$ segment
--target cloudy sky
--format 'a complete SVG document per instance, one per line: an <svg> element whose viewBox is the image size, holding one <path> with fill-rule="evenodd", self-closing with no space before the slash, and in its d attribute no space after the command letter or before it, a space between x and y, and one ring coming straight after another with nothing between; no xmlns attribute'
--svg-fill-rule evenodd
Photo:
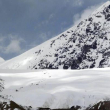
<svg viewBox="0 0 110 110"><path fill-rule="evenodd" d="M107 1L108 0L0 0L0 56L6 60L7 60L16 56L32 48L57 35L76 24L82 19L86 18L93 11L103 3Z"/></svg>

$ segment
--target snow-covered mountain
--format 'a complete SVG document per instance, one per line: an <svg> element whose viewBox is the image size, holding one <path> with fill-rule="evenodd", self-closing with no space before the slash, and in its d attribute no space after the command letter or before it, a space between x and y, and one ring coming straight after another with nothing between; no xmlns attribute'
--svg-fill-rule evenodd
<svg viewBox="0 0 110 110"><path fill-rule="evenodd" d="M110 65L110 2L108 1L91 14L89 17L84 20L83 20L76 26L74 26L66 31L55 37L32 49L24 53L19 56L7 61L0 66L1 69L79 69L92 68L96 68L109 67Z"/></svg>
<svg viewBox="0 0 110 110"><path fill-rule="evenodd" d="M35 109L32 110L37 110L38 107L55 109L57 108L58 110L61 108L70 108L77 105L82 107L83 108L79 110L85 110L84 108L88 107L91 103L91 105L98 103L97 102L105 100L110 101L110 68L103 68L101 69L74 70L39 70L32 72L28 72L28 69L27 71L18 73L18 70L15 70L13 74L9 69L7 74L6 72L0 72L0 78L3 79L4 83L4 87L5 89L1 92L0 93L0 102L4 102L6 102L6 98L15 102L20 105L25 106L30 106ZM98 109L101 110L110 110L108 109ZM92 110L98 110L96 109L89 109ZM2 97L2 101L1 100L1 95ZM24 110L28 110L30 109L26 109ZM76 109L72 109L70 110L74 110Z"/></svg>

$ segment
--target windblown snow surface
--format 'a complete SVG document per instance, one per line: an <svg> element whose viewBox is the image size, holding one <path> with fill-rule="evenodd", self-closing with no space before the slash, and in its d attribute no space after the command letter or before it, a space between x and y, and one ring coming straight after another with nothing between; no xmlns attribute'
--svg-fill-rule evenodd
<svg viewBox="0 0 110 110"><path fill-rule="evenodd" d="M4 86L5 88L0 94L1 95L8 98L8 99L12 100L21 105L26 106L31 106L34 108L40 107L51 108L68 108L77 105L81 106L82 108L83 109L91 104L97 103L98 102L106 98L110 98L110 68L105 68L107 69L102 69L74 70L48 70L42 70L30 72L24 71L17 72L9 71L8 69L8 73L6 70L0 73L0 78L4 80Z"/></svg>

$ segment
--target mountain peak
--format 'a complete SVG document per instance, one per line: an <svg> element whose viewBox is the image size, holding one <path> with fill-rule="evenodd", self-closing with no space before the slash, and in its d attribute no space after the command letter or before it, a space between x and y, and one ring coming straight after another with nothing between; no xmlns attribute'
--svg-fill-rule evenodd
<svg viewBox="0 0 110 110"><path fill-rule="evenodd" d="M105 2L104 5L103 3L101 7L108 7L110 5L110 1Z"/></svg>
<svg viewBox="0 0 110 110"><path fill-rule="evenodd" d="M98 12L103 12L105 9L110 8L110 1L108 1L103 4L92 13L93 14L100 13Z"/></svg>
<svg viewBox="0 0 110 110"><path fill-rule="evenodd" d="M108 2L105 2L105 4L110 5L110 1L106 1Z"/></svg>

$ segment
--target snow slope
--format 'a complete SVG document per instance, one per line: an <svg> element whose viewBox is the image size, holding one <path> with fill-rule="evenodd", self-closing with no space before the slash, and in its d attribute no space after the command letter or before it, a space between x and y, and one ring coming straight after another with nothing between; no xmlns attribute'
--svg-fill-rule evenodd
<svg viewBox="0 0 110 110"><path fill-rule="evenodd" d="M76 26L74 26L66 31L55 37L32 49L8 61L7 61L0 66L1 69L29 69L27 70L36 69L79 69L92 68L96 68L109 67L110 65L110 36L110 1L108 1L91 14L89 17L84 20L83 20Z"/></svg>
<svg viewBox="0 0 110 110"><path fill-rule="evenodd" d="M105 98L110 98L110 68L106 68L106 69L78 70L42 70L30 72L22 72L18 73L18 71L14 73L0 73L0 79L1 77L4 81L4 86L5 88L0 94L1 95L10 99L21 105L26 106L31 106L35 108L37 107L62 108L66 108L70 107L74 105L78 105L84 107L82 108L87 107L91 104L93 104L102 100Z"/></svg>
<svg viewBox="0 0 110 110"><path fill-rule="evenodd" d="M1 56L0 59L0 64L4 63L5 61Z"/></svg>

